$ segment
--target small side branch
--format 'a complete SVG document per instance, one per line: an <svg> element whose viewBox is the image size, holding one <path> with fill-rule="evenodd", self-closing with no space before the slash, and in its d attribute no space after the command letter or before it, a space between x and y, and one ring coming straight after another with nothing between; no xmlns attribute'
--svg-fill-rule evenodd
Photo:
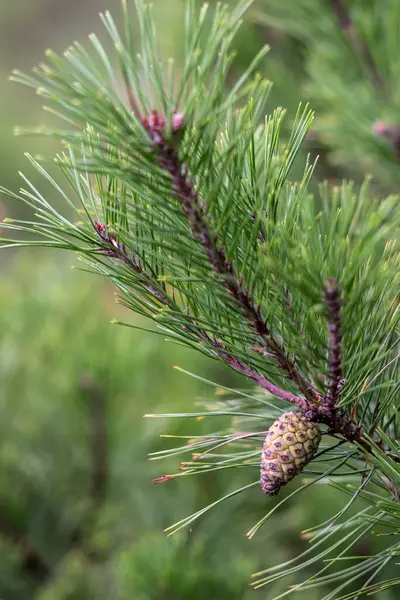
<svg viewBox="0 0 400 600"><path fill-rule="evenodd" d="M359 37L344 0L332 0L332 8L336 16L339 25L344 35L348 40L354 51L360 58L368 71L371 81L376 89L383 94L384 90L384 87L382 79L378 70L373 60L370 50L363 40Z"/></svg>
<svg viewBox="0 0 400 600"><path fill-rule="evenodd" d="M213 338L190 318L188 314L185 314L185 324L181 326L184 331L189 332L201 343L211 347L220 358L232 368L255 382L262 388L278 398L292 403L302 410L307 410L308 402L304 399L275 385L266 378L255 371L248 365L232 355L223 343ZM132 252L128 252L125 246L119 241L115 235L108 232L104 224L96 222L95 227L104 245L99 250L107 256L120 260L134 271L145 288L158 300L175 312L180 312L180 308L168 294L164 287L160 288L156 287L154 276L146 272L140 260L136 258Z"/></svg>
<svg viewBox="0 0 400 600"><path fill-rule="evenodd" d="M324 302L327 308L329 347L328 354L328 376L329 380L328 385L327 404L332 407L337 405L343 375L342 366L342 321L341 310L343 303L341 296L341 289L338 283L331 277L325 284Z"/></svg>

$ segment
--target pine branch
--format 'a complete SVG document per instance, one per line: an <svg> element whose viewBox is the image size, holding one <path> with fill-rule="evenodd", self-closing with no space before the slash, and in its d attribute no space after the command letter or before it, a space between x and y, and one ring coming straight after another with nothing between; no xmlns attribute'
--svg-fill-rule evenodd
<svg viewBox="0 0 400 600"><path fill-rule="evenodd" d="M195 184L189 177L189 167L181 164L176 147L168 142L165 136L166 119L154 111L149 119L145 118L143 123L158 152L157 157L158 163L169 175L172 180L174 195L178 200L187 219L194 239L201 244L216 274L222 276L220 280L230 295L236 302L248 324L252 328L267 350L275 359L281 368L295 384L299 390L311 402L320 400L320 396L313 388L300 374L295 365L288 356L283 346L273 336L260 312L260 307L254 305L250 292L244 287L242 278L238 278L231 261L227 258L224 247L219 241L217 232L212 229L211 220L206 211L206 203L200 200ZM173 129L174 134L184 125L183 117L179 115L179 128Z"/></svg>
<svg viewBox="0 0 400 600"><path fill-rule="evenodd" d="M384 93L384 86L383 81L372 57L370 50L363 40L358 36L356 28L352 20L344 0L332 0L332 8L336 16L339 25L344 35L348 40L354 51L358 55L365 65L371 80L376 89L380 92Z"/></svg>
<svg viewBox="0 0 400 600"><path fill-rule="evenodd" d="M199 72L198 56L205 60L199 79L186 76L181 93L170 96L164 70L152 47L145 45L142 50L146 60L131 64L132 56L124 48L110 17L106 18L113 39L120 51L122 61L131 71L131 94L141 95L138 72L153 92L151 102L162 108L163 114L148 109L149 98L141 97L139 117L127 111L126 102L109 91L109 76L88 68L79 48L62 59L61 79L66 83L65 97L58 99L58 60L55 56L53 69L43 68L39 80L18 76L20 80L43 90L80 124L89 124L82 133L63 132L63 137L71 143L79 158L62 161L66 175L90 219L82 227L67 223L29 182L22 199L39 210L41 235L52 244L80 251L93 267L114 281L122 291L127 306L161 323L180 340L223 361L277 397L292 403L316 422L327 424L329 432L341 434L349 441L360 440L361 430L331 398L331 404L314 387L324 371L320 366L326 349L319 323L309 318L326 277L333 273L339 279L346 273L341 285L352 298L353 331L345 337L353 374L347 389L357 393L369 372L359 360L358 336L363 311L375 311L380 289L387 289L387 277L378 266L390 231L385 229L392 202L381 203L377 217L365 200L365 190L355 199L350 187L342 186L340 198L322 197L324 210L318 218L313 205L307 211L304 204L309 178L307 169L299 185L285 187L290 168L311 122L307 111L299 111L285 152L279 150L279 121L278 114L263 127L254 126L263 114L266 86L256 77L248 91L242 90L248 72L227 98L223 87L229 63L225 45L226 32L204 57L199 48L188 57L188 73ZM389 339L379 321L388 317L380 308L368 336L363 338L364 350L377 340L372 330L379 332L379 348L372 369L390 352ZM349 260L357 272L364 261L357 237L361 236L378 251L358 283L346 268ZM341 239L346 230L346 251L334 252L326 240ZM356 301L373 279L377 283L367 305ZM94 193L90 176L91 171L107 181L107 186ZM267 258L257 243L258 220L266 234ZM127 268L105 267L100 254L120 262ZM281 388L289 381L301 392L298 396ZM218 75L210 76L210 65L220 56ZM205 104L197 99L203 89L213 90ZM285 293L296 299L289 311L285 309ZM220 138L220 118L226 117L226 131ZM236 111L236 107L249 94L245 110ZM84 184L76 175L80 167L85 169ZM80 86L70 85L71 68ZM142 35L153 35L150 20ZM331 396L338 394L338 382L334 380ZM366 224L360 231L357 220L362 218ZM175 303L175 292L186 306ZM170 297L165 282L170 282L173 291ZM395 268L388 246L390 269ZM191 31L187 39L199 39ZM227 30L236 27L226 20ZM28 222L27 230L37 232ZM22 229L21 223L9 227ZM254 352L269 360L262 361ZM362 423L369 432L369 422Z"/></svg>
<svg viewBox="0 0 400 600"><path fill-rule="evenodd" d="M340 391L340 383L342 379L342 353L341 349L342 339L342 326L341 309L342 305L341 294L341 288L335 280L332 278L326 282L325 289L324 300L327 306L328 318L329 351L328 371L329 383L328 387L327 404L332 407L338 403L338 398Z"/></svg>
<svg viewBox="0 0 400 600"><path fill-rule="evenodd" d="M380 454L374 451L379 423L392 433L397 414L392 414L398 398L396 335L400 321L398 306L398 255L391 241L397 239L400 215L397 199L372 200L365 185L357 195L348 183L334 189L322 186L316 199L309 194L310 166L306 165L299 183L289 182L291 169L312 121L308 110L299 109L287 144L280 144L281 110L265 120L265 99L270 85L254 73L266 51L261 51L229 92L225 91L232 63L231 42L239 24L237 19L252 1L245 0L230 19L227 8L216 7L213 24L189 2L183 77L177 88L171 64L158 55L155 29L149 11L137 0L143 47L133 49L125 2L125 42L108 13L102 17L117 55L109 58L97 37L91 36L95 59L78 44L59 57L49 52L50 65L42 64L31 77L16 73L13 78L32 87L48 99L67 123L66 130L52 133L72 146L58 161L74 194L71 198L35 160L33 165L79 216L71 222L25 178L21 194L8 194L34 208L40 224L27 221L7 223L5 227L42 236L34 243L77 251L89 266L116 284L127 307L153 320L178 341L222 361L276 397L297 406L319 434L318 422L328 434L340 436L339 444L322 448L313 458L321 463L299 490L336 477L360 476L361 483L353 499L372 482L379 486L379 510L387 510L381 494L393 493L398 464L385 451L399 452L386 441ZM272 401L260 391L241 394L223 408L211 408L209 416L233 416L232 431L213 433L210 438L187 443L182 451L191 453L179 474L195 474L239 467L257 468L265 422L288 407ZM108 479L104 411L101 402L92 406L93 498L104 499ZM363 39L358 38L343 0L332 0L331 5L344 32L340 50L349 58L348 40L371 74L377 90L381 80ZM305 39L314 39L310 21L319 22L320 5L298 2L300 12L304 8ZM347 545L372 527L371 520L359 525L357 514L341 541ZM90 557L88 527L76 529L76 545ZM237 429L243 426L248 433L249 418L261 420L241 445ZM334 84L327 86L339 96L344 85L338 72L328 71ZM337 517L322 527L321 538L338 534ZM346 385L341 393L342 337L346 347ZM179 522L174 531L192 522L219 501ZM321 292L327 308L328 350L321 307ZM224 496L222 501L259 484L258 480ZM338 42L338 27L329 19L333 41ZM271 510L251 531L255 532L276 509ZM316 583L325 583L325 564ZM358 63L351 72L362 80ZM328 371L327 391L319 393L325 379ZM342 324L341 295L346 299ZM356 448L345 447L344 441L358 443ZM320 552L312 561L319 562L326 556ZM367 93L377 96L368 81ZM5 242L24 245L19 239Z"/></svg>

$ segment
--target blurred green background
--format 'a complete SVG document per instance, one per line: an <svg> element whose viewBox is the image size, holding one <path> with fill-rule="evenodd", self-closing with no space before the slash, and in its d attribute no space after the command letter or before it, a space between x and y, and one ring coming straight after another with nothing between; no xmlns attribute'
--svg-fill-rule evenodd
<svg viewBox="0 0 400 600"><path fill-rule="evenodd" d="M158 437L160 433L193 435L210 430L205 422L142 420L143 413L191 411L196 398L213 395L213 389L173 369L174 364L225 385L248 385L229 370L149 333L110 324L113 317L146 326L115 303L114 290L98 278L76 270L61 252L3 250L1 254L0 296L0 600L134 599L175 600L271 598L285 587L252 592L248 585L250 573L293 557L307 547L299 532L340 508L342 499L331 490L317 486L299 502L287 505L251 543L244 534L276 500L267 499L255 490L227 503L176 536L167 538L162 529L248 480L235 470L217 478L215 473L153 486L152 479L177 466L148 461L148 453L166 447L167 441ZM27 70L40 61L47 46L61 52L74 39L84 40L88 32L102 30L97 13L109 7L118 22L120 11L118 0L0 0L0 182L13 190L20 186L19 169L38 182L38 178L29 168L23 152L52 154L56 148L52 141L13 137L14 125L34 126L45 120L39 99L31 92L7 81L11 69ZM282 33L282 28L256 23L253 17L238 36L236 70L242 69L265 40L273 47L265 66L267 76L276 82L269 106L286 105L292 118L298 102L307 99L307 50L304 40ZM183 0L153 0L162 29L162 43L167 53L180 49ZM350 171L358 182L362 179L357 162L344 168L312 140L304 151L322 154L318 174L335 180ZM2 197L0 216L26 216L24 208ZM369 553L368 540L361 541L360 550ZM391 148L383 148L392 166ZM307 593L307 599L316 600L321 596ZM384 186L393 186L393 177Z"/></svg>

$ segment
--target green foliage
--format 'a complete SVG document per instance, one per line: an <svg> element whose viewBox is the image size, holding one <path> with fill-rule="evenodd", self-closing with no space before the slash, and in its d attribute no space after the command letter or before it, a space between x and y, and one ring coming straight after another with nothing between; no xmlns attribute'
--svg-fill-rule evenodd
<svg viewBox="0 0 400 600"><path fill-rule="evenodd" d="M159 534L146 537L122 555L118 565L118 572L122 574L122 590L121 597L126 599L134 597L139 600L156 599L168 595L168 590L173 590L177 598L189 598L195 600L200 600L207 597L230 600L242 600L245 590L245 583L247 577L249 561L238 553L225 558L210 552L209 546L199 543L191 544L190 535L182 539L175 537L170 541ZM158 554L154 556L154 547L160 548ZM219 571L215 570L216 560L220 567ZM149 589L149 581L153 582L151 591Z"/></svg>
<svg viewBox="0 0 400 600"><path fill-rule="evenodd" d="M285 40L285 44L292 43L297 49L297 60L293 61L288 55L282 66L286 78L296 78L300 89L298 96L309 99L316 111L317 117L314 123L314 137L328 151L329 161L360 180L366 172L374 175L381 186L386 189L397 189L399 182L399 136L396 132L400 107L399 68L400 42L399 32L400 18L400 6L396 0L366 2L362 0L326 0L319 2L308 0L290 1L259 0L253 7L252 19L263 26L284 32L285 36L291 36L291 41ZM376 129L376 123L386 123L389 130L382 136ZM299 77L299 63L303 63L306 77ZM273 33L268 29L264 37L273 37Z"/></svg>
<svg viewBox="0 0 400 600"><path fill-rule="evenodd" d="M61 600L94 597L99 599L130 597L134 590L149 598L164 590L165 597L179 597L183 590L197 588L200 598L207 598L217 588L221 598L244 598L246 577L255 561L240 548L229 560L237 561L235 579L229 574L224 558L229 550L228 538L216 539L212 522L203 530L201 538L195 530L186 537L168 538L161 533L174 514L177 519L190 505L194 509L205 499L204 484L199 480L171 489L151 486L151 478L159 472L146 458L156 443L154 422L142 420L143 412L157 406L184 407L189 395L202 393L203 386L176 373L171 367L171 360L205 369L205 363L181 348L166 346L160 337L115 327L109 320L117 313L125 314L112 302L112 290L100 281L71 270L66 261L48 261L39 250L34 258L24 257L13 263L13 279L3 275L0 281L1 314L0 377L0 430L2 465L0 473L0 540L1 547L0 596L12 600L31 598ZM97 458L105 459L102 488L97 487L99 498L93 495ZM39 557L50 573L43 578L39 567L25 563L27 543L32 550L30 557ZM203 553L212 562L213 574L207 587L204 580L205 567L198 556ZM225 484L221 481L208 479L209 493L220 494ZM105 437L97 437L95 419L104 419ZM104 415L93 410L93 390L104 409ZM182 552L190 565L186 579L182 580ZM169 435L180 434L179 424L176 420L168 429ZM153 366L155 376L146 368L150 362ZM181 555L180 563L171 559ZM163 568L166 555L171 557ZM149 547L152 561L148 562Z"/></svg>
<svg viewBox="0 0 400 600"><path fill-rule="evenodd" d="M353 547L373 529L398 528L398 432L399 256L395 246L400 224L399 198L373 199L366 184L355 192L348 182L332 190L323 185L315 197L308 192L313 166L306 162L300 182L290 182L292 168L313 119L308 107L299 107L288 142L280 142L283 111L279 109L264 117L270 84L255 72L263 63L267 48L262 49L236 83L228 82L233 57L230 49L244 12L253 2L242 2L232 13L218 5L210 25L206 8L197 13L192 2L188 2L182 75L178 79L173 63L158 54L157 37L150 9L136 0L141 46L133 39L127 4L123 3L125 30L122 38L108 12L102 18L115 50L109 57L97 36L90 36L91 52L76 44L62 56L47 52L48 63L40 65L32 75L14 74L14 79L30 86L49 101L52 112L65 120L63 130L38 132L64 141L69 148L56 161L61 167L62 185L33 158L29 159L67 206L64 214L25 178L21 193L2 191L34 208L35 222L6 222L6 228L38 236L29 242L5 240L5 245L37 245L74 250L90 269L106 277L119 289L123 305L155 322L160 335L226 364L260 385L254 392L222 386L223 394L193 413L183 412L167 416L205 417L215 428L199 435L178 435L178 447L157 451L152 458L184 456L179 473L162 476L159 482L201 473L222 477L224 471L243 473L221 498L176 523L169 531L178 531L224 501L258 488L260 448L268 425L292 403L323 428L323 443L306 472L306 481L278 502L248 532L250 539L285 503L305 489L332 482L351 497L337 512L309 531L313 546L297 557L257 573L256 587L292 578L305 568L305 579L284 592L272 587L276 600L300 589L324 588L325 598L358 598L398 553L395 545L348 564ZM190 569L181 582L181 593L194 594ZM213 591L224 582L206 581ZM66 565L75 572L79 559ZM170 578L170 564L165 565L165 578ZM399 582L378 583L383 589Z"/></svg>

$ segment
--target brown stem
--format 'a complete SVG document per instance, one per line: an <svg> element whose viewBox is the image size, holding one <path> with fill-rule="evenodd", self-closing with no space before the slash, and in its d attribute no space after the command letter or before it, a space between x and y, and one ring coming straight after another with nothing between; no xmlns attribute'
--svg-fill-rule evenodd
<svg viewBox="0 0 400 600"><path fill-rule="evenodd" d="M364 41L358 36L357 31L345 3L345 0L332 0L332 8L336 16L339 25L354 51L364 63L374 87L380 92L384 92L384 85L381 77L372 57L370 50Z"/></svg>
<svg viewBox="0 0 400 600"><path fill-rule="evenodd" d="M370 448L366 441L363 438L363 431L361 426L353 422L344 412L339 406L330 406L326 404L304 414L312 420L327 425L327 434L339 434L349 442L357 442L367 449Z"/></svg>
<svg viewBox="0 0 400 600"><path fill-rule="evenodd" d="M258 374L250 367L238 359L228 354L222 344L218 344L216 348L218 355L235 370L256 382L261 387L276 397L296 405L303 411L309 410L309 402L304 399L281 388L275 385L263 376Z"/></svg>

